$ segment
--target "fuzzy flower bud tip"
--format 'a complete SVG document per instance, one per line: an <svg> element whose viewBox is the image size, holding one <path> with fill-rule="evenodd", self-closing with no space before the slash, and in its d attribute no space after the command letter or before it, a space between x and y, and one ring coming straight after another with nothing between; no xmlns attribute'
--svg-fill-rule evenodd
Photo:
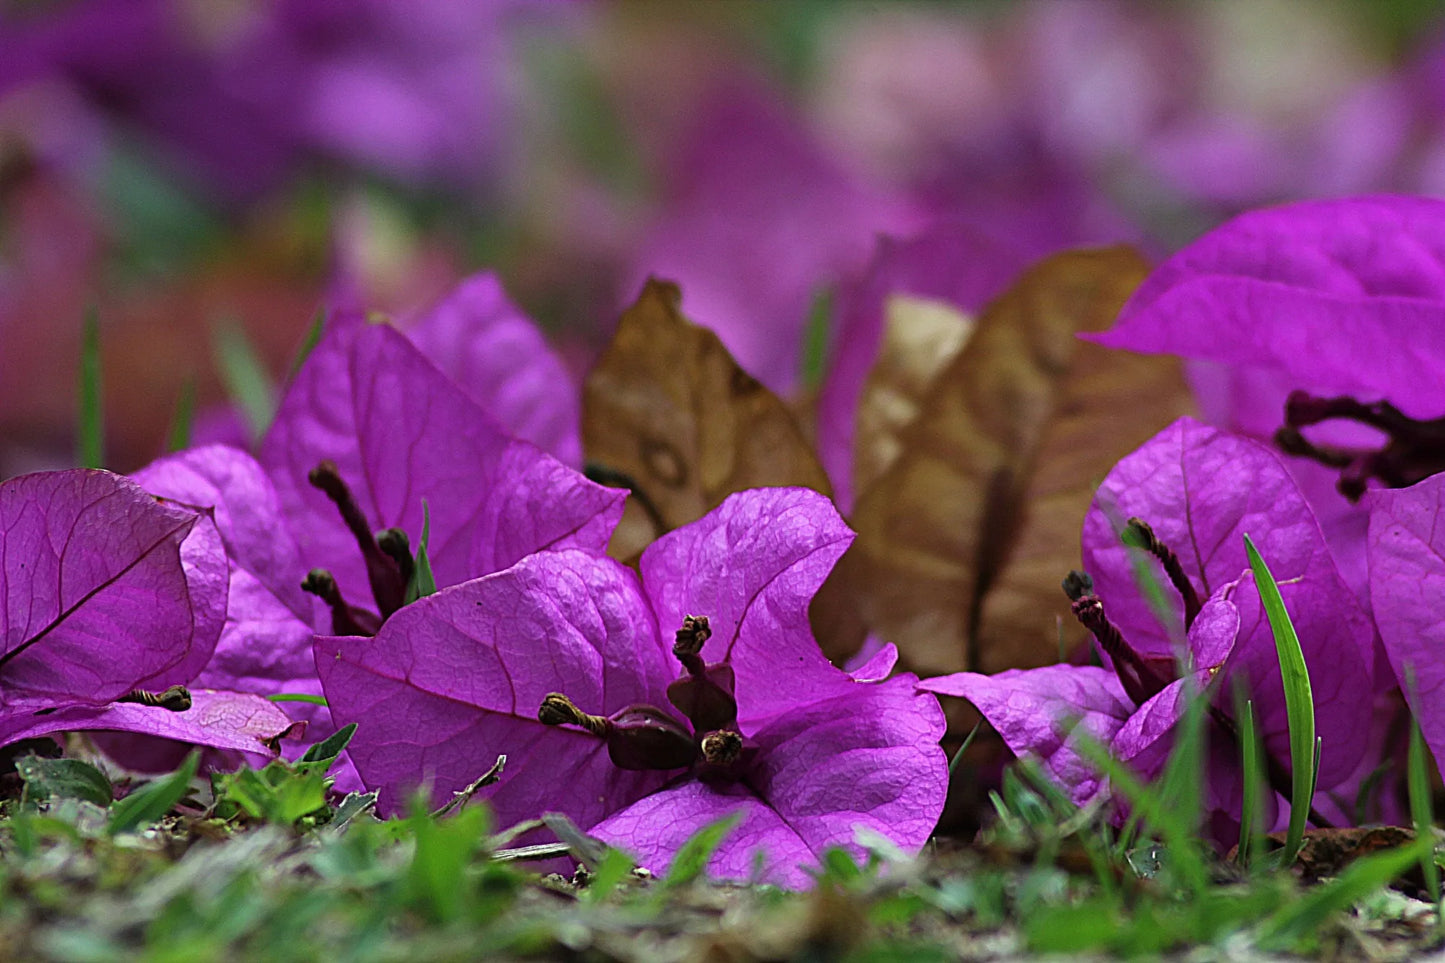
<svg viewBox="0 0 1445 963"><path fill-rule="evenodd" d="M676 632L673 651L676 656L697 655L711 636L711 631L708 616L686 616L682 625Z"/></svg>

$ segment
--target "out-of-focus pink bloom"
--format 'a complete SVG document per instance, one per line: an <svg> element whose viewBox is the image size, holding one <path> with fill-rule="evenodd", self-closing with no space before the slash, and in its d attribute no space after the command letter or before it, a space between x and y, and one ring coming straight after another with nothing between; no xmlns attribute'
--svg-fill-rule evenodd
<svg viewBox="0 0 1445 963"><path fill-rule="evenodd" d="M442 1L418 6L384 0L344 3L331 0L290 0L223 11L172 0L100 0L27 15L9 14L0 47L0 96L25 84L60 82L69 86L120 127L141 130L179 171L200 174L207 189L222 198L248 198L277 184L305 157L333 158L410 182L480 183L499 156L512 110L508 73L517 67L511 44L515 22L539 13L554 19L564 7L522 0Z"/></svg>
<svg viewBox="0 0 1445 963"><path fill-rule="evenodd" d="M660 213L635 255L631 292L650 274L677 280L686 294L689 316L716 332L743 368L773 389L787 394L799 381L803 334L813 296L865 262L877 232L899 233L920 222L917 210L902 198L868 185L830 155L776 95L746 81L724 83L698 105L694 124L669 166Z"/></svg>

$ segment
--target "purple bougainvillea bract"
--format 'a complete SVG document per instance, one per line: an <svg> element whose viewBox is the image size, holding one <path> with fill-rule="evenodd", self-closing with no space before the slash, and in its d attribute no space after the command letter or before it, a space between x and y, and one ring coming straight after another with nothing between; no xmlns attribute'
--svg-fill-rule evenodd
<svg viewBox="0 0 1445 963"><path fill-rule="evenodd" d="M809 631L806 605L852 536L824 497L798 488L737 493L705 518L660 538L641 557L641 578L609 559L573 551L538 553L502 572L445 590L399 611L374 639L318 638L317 666L336 720L366 719L350 749L358 770L394 809L414 787L429 785L437 799L464 786L506 753L507 777L486 793L501 823L513 822L555 807L601 838L630 850L655 871L664 870L681 841L725 812L742 811L745 817L713 859L712 872L736 878L751 875L755 851L761 851L766 879L801 887L826 846L853 844L853 826L865 825L914 850L926 839L940 811L947 777L939 740L944 723L933 697L915 693L911 676L880 683L860 682L825 661ZM635 704L667 707L667 689L681 674L665 637L689 615L707 614L713 628L700 657L730 666L736 682L736 725L757 751L743 778L722 787L703 784L683 766L670 772L618 770L602 740L574 727L539 723L538 708L549 693L562 693L590 713L615 714Z"/></svg>

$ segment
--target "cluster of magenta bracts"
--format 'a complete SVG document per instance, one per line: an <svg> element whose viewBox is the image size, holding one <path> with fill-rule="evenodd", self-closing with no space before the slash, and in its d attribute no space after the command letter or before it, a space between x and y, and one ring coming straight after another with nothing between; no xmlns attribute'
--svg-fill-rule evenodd
<svg viewBox="0 0 1445 963"><path fill-rule="evenodd" d="M723 815L742 814L741 843L720 848L711 869L725 876L752 877L761 851L766 879L797 886L827 846L854 846L859 825L916 850L932 831L948 787L937 693L970 699L1016 752L1034 754L1080 804L1106 788L1076 737L1085 732L1148 779L1162 772L1187 701L1205 691L1215 731L1234 736L1233 692L1250 697L1276 787L1288 757L1288 728L1275 646L1243 548L1248 532L1275 574L1312 674L1321 749L1315 821L1354 822L1353 799L1386 750L1390 719L1378 712L1410 677L1423 693L1445 684L1445 540L1441 426L1445 405L1445 202L1374 197L1268 210L1217 230L1159 268L1139 290L1104 343L1213 362L1212 390L1233 379L1272 399L1270 412L1245 412L1203 391L1201 406L1222 424L1180 419L1113 467L1082 524L1082 567L1064 585L1103 662L925 679L894 673L891 646L850 674L823 658L808 623L808 604L853 536L831 501L813 490L761 489L736 493L702 518L659 537L630 569L605 555L626 496L581 474L575 406L560 363L518 315L440 310L407 332L338 313L296 375L256 452L206 444L159 460L128 479L99 471L44 472L0 483L0 531L8 567L0 639L0 744L75 729L113 730L265 758L278 744L291 756L344 723L360 724L339 768L339 786L378 790L383 811L398 810L420 786L444 798L508 755L506 776L483 792L503 824L556 810L661 870L691 833ZM1242 772L1228 751L1211 753L1208 807L1214 829L1238 817ZM536 364L484 368L491 340L534 340ZM1344 419L1386 434L1378 446L1302 439ZM1140 549L1156 562L1173 609L1155 612L1134 568ZM1445 708L1411 700L1428 742L1445 755ZM1408 285L1388 253L1403 236L1435 253L1416 259ZM406 533L419 537L437 592L418 591L421 560ZM1239 256L1264 236L1277 256L1264 266ZM425 344L472 344L476 351L426 353ZM283 701L274 696L324 697L325 706Z"/></svg>
<svg viewBox="0 0 1445 963"><path fill-rule="evenodd" d="M132 761L151 737L241 754L256 764L279 750L291 758L349 721L359 725L336 771L338 789L377 789L382 811L396 811L424 786L443 799L508 755L503 778L482 793L504 825L562 810L586 831L630 850L660 871L687 836L723 815L742 813L748 844L721 848L712 868L725 876L750 876L761 851L766 879L803 886L819 852L837 844L857 848L854 827L868 825L907 849L922 846L939 814L947 783L939 705L906 674L884 681L886 658L858 679L825 660L808 626L807 604L853 536L827 497L798 488L738 493L701 520L660 537L632 570L605 555L627 493L589 481L580 471L575 398L560 364L519 314L469 310L500 295L494 280L480 277L408 332L337 313L293 379L255 453L212 443L164 457L129 478L91 470L25 476L0 484L0 523L7 558L34 560L12 572L0 658L0 744L77 728L130 733L105 745ZM489 367L492 345L532 344L535 363ZM829 768L835 792L806 791ZM420 345L470 346L427 355ZM664 644L658 626L683 626Z"/></svg>
<svg viewBox="0 0 1445 963"><path fill-rule="evenodd" d="M1035 754L1081 803L1103 788L1074 741L1038 718L1073 721L1148 778L1161 772L1188 690L1205 692L1219 750L1211 753L1208 810L1221 840L1231 839L1240 804L1235 691L1252 698L1275 788L1287 786L1287 715L1273 641L1243 550L1243 535L1254 538L1280 585L1311 672L1322 751L1312 818L1318 825L1400 817L1397 798L1367 792L1369 774L1396 750L1402 691L1434 750L1445 751L1445 715L1437 704L1411 696L1445 682L1445 527L1434 524L1445 506L1445 267L1445 203L1420 198L1376 197L1300 204L1246 215L1201 238L1154 271L1125 307L1114 329L1093 339L1114 348L1178 354L1195 364L1201 409L1216 427L1184 419L1120 461L1102 484L1082 528L1083 568L1064 583L1076 616L1093 634L1104 666L1053 666L986 677L968 674L923 681L925 689L971 699L1017 752ZM1182 616L1152 612L1128 553L1142 548L1156 559ZM1271 800L1283 821L1284 793Z"/></svg>
<svg viewBox="0 0 1445 963"><path fill-rule="evenodd" d="M702 783L721 784L739 782L757 751L739 730L734 671L725 663L704 663L699 653L711 635L708 617L688 615L677 632L673 652L687 673L667 686L668 701L691 723L691 729L666 710L646 703L630 705L606 718L581 712L564 693L548 693L538 710L538 719L545 725L574 724L605 741L610 760L620 769L672 771L689 768Z"/></svg>

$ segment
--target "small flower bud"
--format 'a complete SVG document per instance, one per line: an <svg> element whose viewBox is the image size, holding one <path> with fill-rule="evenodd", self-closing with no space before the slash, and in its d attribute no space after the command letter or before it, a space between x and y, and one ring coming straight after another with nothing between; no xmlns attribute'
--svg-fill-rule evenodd
<svg viewBox="0 0 1445 963"><path fill-rule="evenodd" d="M757 747L748 744L740 733L733 729L721 729L705 733L699 741L699 761L694 770L698 780L710 785L723 786L736 783L745 773L757 751Z"/></svg>
<svg viewBox="0 0 1445 963"><path fill-rule="evenodd" d="M669 770L689 767L697 756L697 748L687 728L663 710L647 705L630 705L608 718L583 712L565 695L554 692L546 695L538 710L538 718L543 724L553 726L566 724L577 725L593 735L606 741L609 757L618 768L629 770Z"/></svg>
<svg viewBox="0 0 1445 963"><path fill-rule="evenodd" d="M546 725L553 726L565 724L578 725L597 737L605 737L612 725L608 719L583 712L563 693L552 692L545 696L538 710L538 720Z"/></svg>
<svg viewBox="0 0 1445 963"><path fill-rule="evenodd" d="M410 546L408 537L402 529L393 527L378 532L375 536L379 549L397 564L403 584L409 583L413 576L415 567L415 559Z"/></svg>
<svg viewBox="0 0 1445 963"><path fill-rule="evenodd" d="M736 725L737 703L734 695L735 679L732 667L725 663L714 663L703 667L702 675L690 675L677 679L667 687L668 700L692 723L695 732L705 732L710 730L730 728Z"/></svg>
<svg viewBox="0 0 1445 963"><path fill-rule="evenodd" d="M686 655L698 655L712 634L708 616L685 616L682 627L677 630L673 649L674 655L680 658Z"/></svg>
<svg viewBox="0 0 1445 963"><path fill-rule="evenodd" d="M143 690L134 690L116 699L117 703L131 703L160 708L175 712L185 712L192 707L192 698L188 689L182 685L174 685L159 693L153 693Z"/></svg>
<svg viewBox="0 0 1445 963"><path fill-rule="evenodd" d="M1062 582L1063 589L1069 599L1075 602L1086 596L1091 596L1095 593L1092 578L1085 572L1077 570L1071 570Z"/></svg>
<svg viewBox="0 0 1445 963"><path fill-rule="evenodd" d="M729 730L720 730L707 733L701 740L700 747L704 761L711 765L726 766L736 762L742 753L743 739L739 733Z"/></svg>
<svg viewBox="0 0 1445 963"><path fill-rule="evenodd" d="M697 758L697 747L690 732L670 715L652 706L634 705L614 714L610 719L611 727L606 736L609 757L618 768L629 770L668 770L686 768Z"/></svg>
<svg viewBox="0 0 1445 963"><path fill-rule="evenodd" d="M381 620L373 613L351 606L346 603L332 574L324 568L311 569L301 586L303 591L316 596L326 603L331 613L332 633L338 635L374 636L380 628Z"/></svg>

